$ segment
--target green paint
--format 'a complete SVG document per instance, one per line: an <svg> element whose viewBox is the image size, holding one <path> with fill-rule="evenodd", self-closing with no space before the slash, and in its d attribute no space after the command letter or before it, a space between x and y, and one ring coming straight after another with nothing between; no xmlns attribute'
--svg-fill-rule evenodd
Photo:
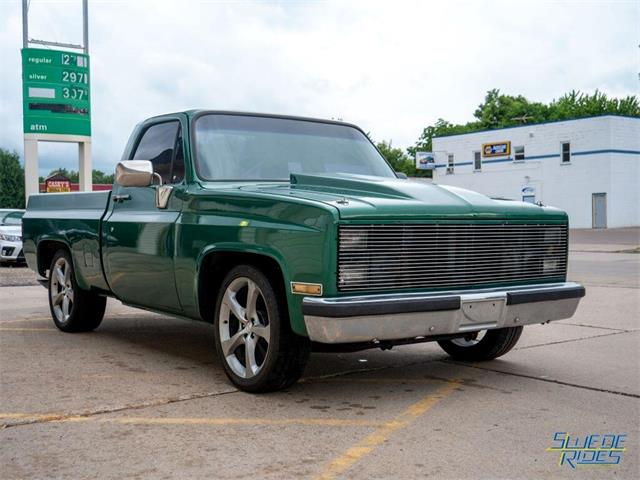
<svg viewBox="0 0 640 480"><path fill-rule="evenodd" d="M496 200L466 190L395 179L363 179L295 174L291 182L203 182L196 175L192 160L190 138L192 120L197 111L152 118L139 125L132 135L125 150L124 158L130 158L140 132L153 123L176 119L181 122L184 140L185 180L174 187L167 210L156 209L154 201L154 187L131 188L114 185L113 194L130 195L130 200L119 203L111 202L105 192L31 196L23 222L23 241L25 256L31 268L36 269L37 245L44 240L58 240L70 248L82 287L116 296L126 303L148 309L167 312L198 320L212 321L211 306L218 293L202 287L205 276L219 281L224 272L204 271L205 259L212 255L227 256L239 253L269 260L281 270L292 328L299 334L306 334L301 309L303 295L293 295L288 287L291 281L323 284L323 296L354 295L337 291L337 231L340 224L410 223L519 224L567 224L567 214L555 208ZM480 288L531 283L523 280L471 287ZM536 283L564 281L564 278L551 278Z"/></svg>
<svg viewBox="0 0 640 480"><path fill-rule="evenodd" d="M90 110L90 90L89 59L88 55L65 51L30 48L22 49L23 91L23 133L35 133L91 136Z"/></svg>

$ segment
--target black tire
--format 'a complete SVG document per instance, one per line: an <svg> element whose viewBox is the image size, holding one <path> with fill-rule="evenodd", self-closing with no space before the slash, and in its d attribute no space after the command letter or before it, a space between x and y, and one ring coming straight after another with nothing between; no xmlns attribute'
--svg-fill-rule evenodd
<svg viewBox="0 0 640 480"><path fill-rule="evenodd" d="M68 333L87 332L96 329L100 324L104 315L106 304L106 297L100 296L88 291L80 289L77 284L72 260L68 251L61 249L56 252L52 261L49 272L48 287L50 312L57 328ZM63 274L61 278L56 270L64 265L65 269L59 269ZM68 274L66 268L69 268Z"/></svg>
<svg viewBox="0 0 640 480"><path fill-rule="evenodd" d="M456 343L456 340L440 340L438 343L442 349L455 359L467 361L483 361L495 359L509 352L517 343L522 333L523 326L487 330L485 334L478 342L465 346Z"/></svg>
<svg viewBox="0 0 640 480"><path fill-rule="evenodd" d="M230 381L240 389L247 392L258 393L281 390L295 383L303 373L310 354L310 343L308 339L297 335L291 330L285 296L281 288L273 284L262 271L252 265L241 265L232 269L226 276L220 288L216 302L214 322L216 352ZM248 314L241 321L234 315L228 299L222 304L228 289L241 306L244 288L244 314L249 310L249 282L254 282L253 288L258 287L258 295L254 310L256 314L255 321L248 320ZM247 342L253 342L253 359L258 370L256 374L247 367L247 351L249 347ZM243 333L249 328L262 328L262 334L255 333ZM265 326L269 329L269 340L264 338ZM238 371L244 368L245 376L241 376ZM240 285L239 289L233 293L234 285ZM223 341L226 345L227 353L223 350ZM232 339L237 337L239 341L234 343ZM242 286L246 280L247 286ZM234 348L228 346L237 344Z"/></svg>

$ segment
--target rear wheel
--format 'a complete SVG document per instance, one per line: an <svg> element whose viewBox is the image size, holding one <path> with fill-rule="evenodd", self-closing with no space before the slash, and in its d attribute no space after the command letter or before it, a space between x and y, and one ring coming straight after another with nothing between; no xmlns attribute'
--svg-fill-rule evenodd
<svg viewBox="0 0 640 480"><path fill-rule="evenodd" d="M523 328L522 326L488 330L484 332L475 332L465 337L438 341L441 348L455 359L470 361L479 361L495 359L507 353L515 346L521 335Z"/></svg>
<svg viewBox="0 0 640 480"><path fill-rule="evenodd" d="M70 333L92 331L100 325L104 315L106 304L106 298L78 288L72 261L69 253L65 250L60 250L55 253L51 264L49 276L49 302L51 314L55 324L60 330Z"/></svg>
<svg viewBox="0 0 640 480"><path fill-rule="evenodd" d="M285 301L263 273L253 266L241 265L231 270L222 284L216 305L215 328L215 341L217 354L222 361L225 372L231 381L241 389L250 392L266 392L285 388L296 382L303 373L309 354L309 340L291 332Z"/></svg>

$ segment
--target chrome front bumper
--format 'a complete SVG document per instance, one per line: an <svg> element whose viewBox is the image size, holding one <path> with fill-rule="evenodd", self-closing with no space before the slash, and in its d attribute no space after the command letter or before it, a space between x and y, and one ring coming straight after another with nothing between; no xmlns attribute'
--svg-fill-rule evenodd
<svg viewBox="0 0 640 480"><path fill-rule="evenodd" d="M585 294L585 289L579 284L571 282L476 290L449 291L426 294L394 294L339 297L330 298L308 297L303 298L303 311L306 328L310 339L316 342L332 344L366 342L381 340L396 340L435 336L463 334L468 332L540 323L568 318L574 314L580 300Z"/></svg>

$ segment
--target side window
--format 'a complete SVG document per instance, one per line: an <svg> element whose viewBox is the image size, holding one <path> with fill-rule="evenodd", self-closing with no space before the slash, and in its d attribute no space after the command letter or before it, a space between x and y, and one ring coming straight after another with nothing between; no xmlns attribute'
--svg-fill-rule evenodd
<svg viewBox="0 0 640 480"><path fill-rule="evenodd" d="M516 146L514 150L514 161L517 162L521 162L525 161L525 147L523 146Z"/></svg>
<svg viewBox="0 0 640 480"><path fill-rule="evenodd" d="M474 154L474 171L481 171L482 169L481 151L475 151Z"/></svg>
<svg viewBox="0 0 640 480"><path fill-rule="evenodd" d="M446 173L449 174L453 174L454 172L454 155L452 154L448 154L447 161L447 166Z"/></svg>
<svg viewBox="0 0 640 480"><path fill-rule="evenodd" d="M136 149L133 160L148 160L152 162L154 171L159 174L162 178L163 183L171 183L171 172L173 156L176 143L176 139L179 128L179 121L172 121L154 125L148 128L144 133Z"/></svg>
<svg viewBox="0 0 640 480"><path fill-rule="evenodd" d="M562 142L561 145L561 162L564 163L570 163L571 159L571 153L570 142Z"/></svg>

